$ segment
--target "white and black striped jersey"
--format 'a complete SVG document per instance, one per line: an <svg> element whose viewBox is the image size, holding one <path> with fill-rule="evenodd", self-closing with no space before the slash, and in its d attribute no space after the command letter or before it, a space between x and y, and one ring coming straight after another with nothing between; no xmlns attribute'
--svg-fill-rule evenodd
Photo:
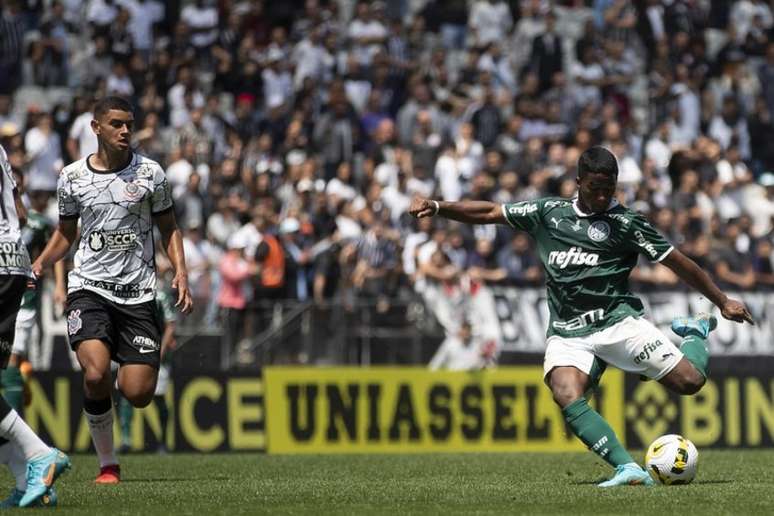
<svg viewBox="0 0 774 516"><path fill-rule="evenodd" d="M171 210L173 203L170 188L162 167L154 161L135 153L127 166L119 170L95 171L84 158L65 167L59 176L58 187L59 219L81 218L81 235L74 261L74 268L68 275L68 293L83 289L93 291L112 301L122 304L135 304L153 300L156 286L152 216Z"/></svg>
<svg viewBox="0 0 774 516"><path fill-rule="evenodd" d="M26 248L23 243L21 229L15 203L14 192L16 185L5 150L0 145L0 275L21 275L32 277L30 259Z"/></svg>

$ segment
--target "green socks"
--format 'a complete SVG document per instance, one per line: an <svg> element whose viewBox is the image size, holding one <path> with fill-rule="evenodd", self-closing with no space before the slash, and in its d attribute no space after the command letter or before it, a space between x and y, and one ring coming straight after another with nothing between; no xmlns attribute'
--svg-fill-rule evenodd
<svg viewBox="0 0 774 516"><path fill-rule="evenodd" d="M619 442L613 430L600 414L590 407L586 399L582 397L562 409L563 416L575 435L591 450L614 467L625 464L635 462Z"/></svg>
<svg viewBox="0 0 774 516"><path fill-rule="evenodd" d="M688 361L707 379L708 374L709 352L706 345L706 340L698 336L692 334L685 337L682 342L680 349Z"/></svg>
<svg viewBox="0 0 774 516"><path fill-rule="evenodd" d="M15 366L8 366L0 375L0 380L2 384L3 391L3 395L10 406L18 412L21 412L23 396L23 378L19 368Z"/></svg>
<svg viewBox="0 0 774 516"><path fill-rule="evenodd" d="M121 440L122 446L131 446L131 425L133 414L133 408L127 399L121 396L118 403L118 414L121 432Z"/></svg>

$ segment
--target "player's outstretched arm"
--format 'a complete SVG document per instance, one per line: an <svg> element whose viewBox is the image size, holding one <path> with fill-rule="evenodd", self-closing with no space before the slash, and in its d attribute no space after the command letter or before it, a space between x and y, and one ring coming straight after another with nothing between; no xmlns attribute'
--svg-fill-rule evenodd
<svg viewBox="0 0 774 516"><path fill-rule="evenodd" d="M78 230L77 219L60 219L59 223L48 243L40 255L35 261L32 266L32 270L36 277L41 277L45 269L65 257L73 243L77 239Z"/></svg>
<svg viewBox="0 0 774 516"><path fill-rule="evenodd" d="M719 308L724 318L737 322L746 322L754 324L751 314L744 304L740 301L728 298L713 281L710 276L693 261L675 248L663 259L662 263L673 271L684 281L693 288L699 291Z"/></svg>
<svg viewBox="0 0 774 516"><path fill-rule="evenodd" d="M180 307L180 311L187 314L191 312L193 305L192 297L188 286L187 271L185 260L181 231L177 225L173 209L169 209L164 212L154 216L154 220L161 234L162 238L163 246L172 265L175 271L175 275L171 285L173 289L178 289L178 298L175 306Z"/></svg>
<svg viewBox="0 0 774 516"><path fill-rule="evenodd" d="M416 197L412 200L409 210L409 214L417 218L438 216L470 224L508 224L503 214L501 205L486 201L460 201L456 202L440 201Z"/></svg>

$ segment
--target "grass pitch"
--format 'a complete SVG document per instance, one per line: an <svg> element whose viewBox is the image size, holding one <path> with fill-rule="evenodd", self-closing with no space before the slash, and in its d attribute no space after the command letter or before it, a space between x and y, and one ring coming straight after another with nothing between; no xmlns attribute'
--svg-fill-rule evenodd
<svg viewBox="0 0 774 516"><path fill-rule="evenodd" d="M533 453L334 456L270 456L259 454L134 455L121 458L124 481L120 486L95 486L96 460L95 456L74 456L74 469L58 481L59 514L194 514L201 516L212 514L467 514L713 514L774 514L774 450L742 451L700 451L699 475L689 486L626 487L603 490L593 484L611 475L611 469L588 453L540 454ZM10 490L11 477L3 467L0 478Z"/></svg>

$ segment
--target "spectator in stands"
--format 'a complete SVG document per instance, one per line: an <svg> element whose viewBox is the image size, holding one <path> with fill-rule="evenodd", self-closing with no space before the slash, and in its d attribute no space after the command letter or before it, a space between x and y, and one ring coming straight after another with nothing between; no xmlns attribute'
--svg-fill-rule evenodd
<svg viewBox="0 0 774 516"><path fill-rule="evenodd" d="M18 0L10 0L0 5L0 94L12 94L22 82L22 61L24 50L24 22L22 12L22 3Z"/></svg>
<svg viewBox="0 0 774 516"><path fill-rule="evenodd" d="M247 294L249 290L249 279L258 273L258 266L254 261L247 258L244 253L247 243L241 235L233 234L228 238L227 251L223 256L218 267L221 278L221 282L217 300L221 310L221 319L224 331L223 344L225 360L222 367L228 368L232 362L236 347L243 337L245 328L245 312L247 305Z"/></svg>
<svg viewBox="0 0 774 516"><path fill-rule="evenodd" d="M63 166L60 138L58 134L54 132L52 116L45 111L34 115L34 124L25 135L24 144L28 160L28 175L26 182L28 189L48 192L53 194L56 190L58 176Z"/></svg>
<svg viewBox="0 0 774 516"><path fill-rule="evenodd" d="M750 289L755 283L755 274L752 265L745 255L737 249L737 239L742 235L738 222L732 221L724 226L721 240L717 242L715 247L712 251L712 261L714 265L714 272L720 280L730 288L743 289Z"/></svg>
<svg viewBox="0 0 774 516"><path fill-rule="evenodd" d="M472 327L469 321L463 320L456 335L448 335L439 347L429 364L430 370L437 370L442 369L456 371L468 371L482 369L494 365L494 357L496 349L495 343L490 340L484 340L472 334Z"/></svg>
<svg viewBox="0 0 774 516"><path fill-rule="evenodd" d="M539 260L535 255L528 237L524 232L516 232L512 238L509 246L501 250L497 255L497 262L500 268L506 272L505 280L517 285L539 285L542 276L542 272Z"/></svg>

